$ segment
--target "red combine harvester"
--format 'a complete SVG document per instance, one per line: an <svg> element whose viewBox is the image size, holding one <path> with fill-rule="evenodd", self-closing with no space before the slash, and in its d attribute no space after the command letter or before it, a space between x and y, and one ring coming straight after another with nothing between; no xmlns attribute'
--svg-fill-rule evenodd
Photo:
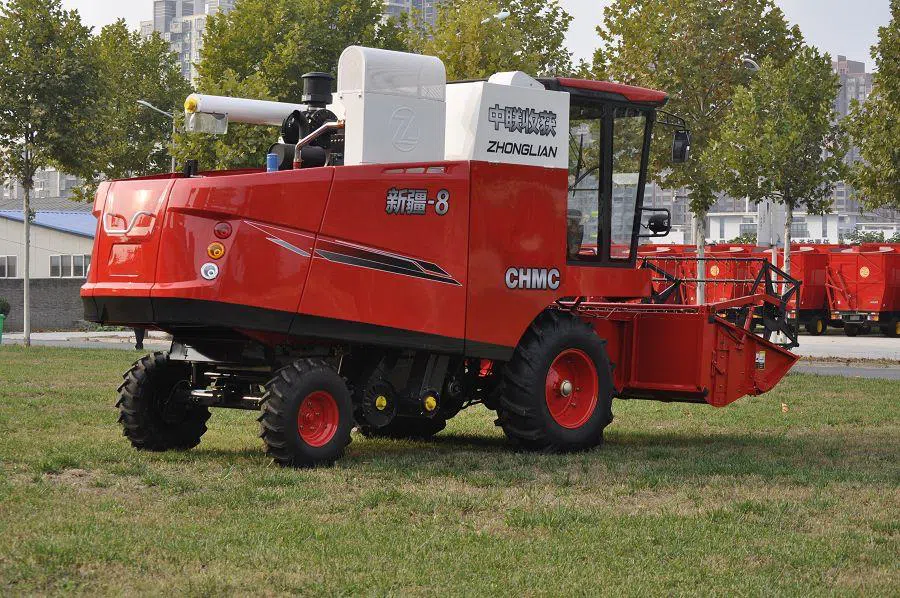
<svg viewBox="0 0 900 598"><path fill-rule="evenodd" d="M334 98L329 75L309 74L301 106L192 95L186 103L188 130L225 131L228 120L272 125L276 113L282 121L282 140L270 149L271 171L198 172L189 162L184 173L104 183L93 204L99 223L90 275L82 291L87 320L108 324L155 327L173 334L171 351L144 356L125 375L118 404L125 435L137 449L185 449L198 445L212 407L256 410L267 453L282 466L313 466L340 458L355 426L368 436L429 437L462 409L480 403L498 413L497 423L520 448L570 452L599 445L612 418L612 398L699 402L719 406L772 389L797 359L788 350L750 332L749 312L762 309L783 321L786 302L774 289L778 269L763 267L751 295L710 305L666 304L652 287L653 269L635 269L639 237L668 233L669 214L641 208L653 124L679 121L659 111L668 98L665 93L610 83L562 78L536 80L522 73L499 73L487 81L446 84L443 64L436 58L353 47L342 54ZM683 125L675 134L673 158L685 160L690 139Z"/></svg>
<svg viewBox="0 0 900 598"><path fill-rule="evenodd" d="M827 254L826 288L832 320L841 323L847 336L866 334L876 327L887 337L900 337L900 250L896 245L866 246L849 249L835 249Z"/></svg>

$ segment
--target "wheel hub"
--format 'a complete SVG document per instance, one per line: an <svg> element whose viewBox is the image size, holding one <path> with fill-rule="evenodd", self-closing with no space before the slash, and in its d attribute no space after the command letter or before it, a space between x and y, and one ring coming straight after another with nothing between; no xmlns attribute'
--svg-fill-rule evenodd
<svg viewBox="0 0 900 598"><path fill-rule="evenodd" d="M552 363L548 371L545 386L545 399L551 416L560 426L570 429L577 429L584 425L594 413L598 402L599 382L596 367L592 359L581 349L567 349L560 353Z"/></svg>
<svg viewBox="0 0 900 598"><path fill-rule="evenodd" d="M337 403L332 395L325 391L316 391L306 396L301 403L297 417L299 435L304 442L314 447L321 447L327 444L336 434L340 419Z"/></svg>

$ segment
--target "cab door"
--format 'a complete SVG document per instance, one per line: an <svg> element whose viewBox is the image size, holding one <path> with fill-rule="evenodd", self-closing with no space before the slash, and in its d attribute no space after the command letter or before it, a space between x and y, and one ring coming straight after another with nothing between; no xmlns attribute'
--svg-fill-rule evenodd
<svg viewBox="0 0 900 598"><path fill-rule="evenodd" d="M570 266L635 267L638 236L654 111L624 104L590 101L573 97L570 121L570 154L567 222L567 259Z"/></svg>

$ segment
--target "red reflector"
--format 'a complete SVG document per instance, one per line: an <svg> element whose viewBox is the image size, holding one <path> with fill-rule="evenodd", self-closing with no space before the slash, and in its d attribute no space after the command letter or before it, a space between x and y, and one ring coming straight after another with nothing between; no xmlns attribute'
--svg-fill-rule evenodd
<svg viewBox="0 0 900 598"><path fill-rule="evenodd" d="M222 239L226 239L231 236L232 232L232 227L230 223L226 222L220 222L215 225L214 229L214 233L218 238Z"/></svg>

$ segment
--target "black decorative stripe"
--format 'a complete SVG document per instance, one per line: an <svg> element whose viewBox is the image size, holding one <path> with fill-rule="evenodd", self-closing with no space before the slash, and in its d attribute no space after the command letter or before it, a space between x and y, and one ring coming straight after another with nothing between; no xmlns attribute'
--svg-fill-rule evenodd
<svg viewBox="0 0 900 598"><path fill-rule="evenodd" d="M408 276L459 286L463 286L439 266L432 263L396 255L383 253L352 246L326 241L320 241L316 250L316 255L332 262Z"/></svg>

